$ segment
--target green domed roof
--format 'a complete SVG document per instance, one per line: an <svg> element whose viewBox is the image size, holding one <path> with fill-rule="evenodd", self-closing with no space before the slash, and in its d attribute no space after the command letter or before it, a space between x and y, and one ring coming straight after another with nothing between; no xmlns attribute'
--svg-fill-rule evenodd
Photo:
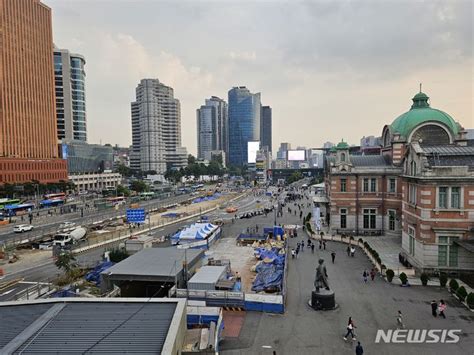
<svg viewBox="0 0 474 355"><path fill-rule="evenodd" d="M336 147L334 146L332 146L329 151L332 152L336 152Z"/></svg>
<svg viewBox="0 0 474 355"><path fill-rule="evenodd" d="M416 127L426 122L437 122L442 124L448 128L454 136L458 134L459 129L458 125L451 116L444 112L436 109L431 108L428 102L429 98L426 94L420 92L413 97L413 105L409 111L401 115L393 121L390 127L392 133L398 133L406 139Z"/></svg>
<svg viewBox="0 0 474 355"><path fill-rule="evenodd" d="M343 140L337 144L336 149L339 150L348 149L349 147L349 145L345 142Z"/></svg>

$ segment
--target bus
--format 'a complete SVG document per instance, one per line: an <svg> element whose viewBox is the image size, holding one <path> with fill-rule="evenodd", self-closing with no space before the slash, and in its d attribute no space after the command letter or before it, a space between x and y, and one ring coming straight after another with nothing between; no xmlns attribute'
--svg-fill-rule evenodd
<svg viewBox="0 0 474 355"><path fill-rule="evenodd" d="M3 198L4 199L0 199L0 210L5 209L3 208L7 205L11 205L18 204L21 202L19 199L15 199Z"/></svg>
<svg viewBox="0 0 474 355"><path fill-rule="evenodd" d="M66 200L66 194L64 193L52 193L50 194L46 194L43 196L45 200L60 199Z"/></svg>
<svg viewBox="0 0 474 355"><path fill-rule="evenodd" d="M140 195L140 199L143 200L149 200L154 198L155 197L155 193L153 192L141 192Z"/></svg>
<svg viewBox="0 0 474 355"><path fill-rule="evenodd" d="M52 199L48 199L40 201L40 208L57 207L55 206L63 205L65 202L65 200L60 198L56 198Z"/></svg>
<svg viewBox="0 0 474 355"><path fill-rule="evenodd" d="M23 215L29 212L35 208L35 205L31 203L25 203L23 204L17 204L5 205L4 210L5 211L7 216Z"/></svg>
<svg viewBox="0 0 474 355"><path fill-rule="evenodd" d="M115 206L119 206L125 203L126 202L126 198L123 196L119 196L117 197L112 197L106 198L106 201L107 205Z"/></svg>

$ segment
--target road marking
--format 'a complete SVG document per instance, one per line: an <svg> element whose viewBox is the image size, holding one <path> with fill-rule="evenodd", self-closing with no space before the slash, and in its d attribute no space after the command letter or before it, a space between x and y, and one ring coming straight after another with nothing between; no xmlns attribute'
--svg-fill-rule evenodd
<svg viewBox="0 0 474 355"><path fill-rule="evenodd" d="M0 295L1 296L6 296L7 295L17 289L15 288L13 289L12 289L1 294Z"/></svg>
<svg viewBox="0 0 474 355"><path fill-rule="evenodd" d="M262 345L262 348L271 349L272 349L272 346L268 345Z"/></svg>

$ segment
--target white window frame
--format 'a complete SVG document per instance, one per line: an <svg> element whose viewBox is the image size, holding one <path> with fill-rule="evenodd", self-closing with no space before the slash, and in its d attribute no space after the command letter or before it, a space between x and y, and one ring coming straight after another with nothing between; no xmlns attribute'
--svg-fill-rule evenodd
<svg viewBox="0 0 474 355"><path fill-rule="evenodd" d="M339 214L340 218L339 225L341 229L347 229L347 220L348 212L348 208L340 208L339 210ZM343 215L345 216L345 220L346 226L344 227L342 227L341 222L341 216ZM344 210L344 214L343 212Z"/></svg>
<svg viewBox="0 0 474 355"><path fill-rule="evenodd" d="M390 193L396 193L397 189L397 179L394 177L389 177L387 183L387 191ZM393 191L390 189L391 185L391 181L393 180L394 182L394 187Z"/></svg>
<svg viewBox="0 0 474 355"><path fill-rule="evenodd" d="M413 205L416 205L417 201L417 186L414 184L409 183L408 186L408 202Z"/></svg>
<svg viewBox="0 0 474 355"><path fill-rule="evenodd" d="M392 209L388 209L387 213L388 217L388 223L389 231L395 231L396 229L396 218L397 218L396 214L396 210ZM390 216L392 212L393 214L394 219L393 222L393 229L391 228L390 223Z"/></svg>
<svg viewBox="0 0 474 355"><path fill-rule="evenodd" d="M464 188L461 186L437 186L436 189L436 209L441 210L463 210L464 208ZM459 206L455 207L453 207L452 202L452 189L455 188L459 188ZM439 196L440 188L445 188L447 189L446 194L446 206L440 206L440 200Z"/></svg>
<svg viewBox="0 0 474 355"><path fill-rule="evenodd" d="M416 237L416 230L414 227L410 226L408 226L408 238L409 250L409 254L413 256L415 255Z"/></svg>

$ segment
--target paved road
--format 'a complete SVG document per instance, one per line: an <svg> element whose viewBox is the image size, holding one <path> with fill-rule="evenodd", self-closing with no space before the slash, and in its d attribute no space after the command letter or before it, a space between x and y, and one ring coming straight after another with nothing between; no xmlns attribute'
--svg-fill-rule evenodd
<svg viewBox="0 0 474 355"><path fill-rule="evenodd" d="M25 282L49 282L61 274L61 273L54 264L52 258L42 265L23 271L11 274L5 277L1 281L3 282L14 279L23 278ZM92 249L77 256L77 260L79 264L86 264L91 265L101 260L105 251L117 246L124 241L106 245L108 246ZM153 230L151 234L155 236L173 235L178 229L193 223L193 220L185 220L187 221L178 222L168 226ZM264 200L259 196L245 196L234 203L239 208L242 206L244 210L248 210L255 209L257 200ZM0 292L0 301L5 301L14 300L17 293L28 286L19 285L17 284ZM227 216L226 212L221 210L217 210L206 214L211 220L217 218L222 218ZM226 226L224 232L229 229Z"/></svg>
<svg viewBox="0 0 474 355"><path fill-rule="evenodd" d="M58 230L60 224L65 221L69 221L74 222L79 225L84 224L89 224L93 222L116 217L125 214L125 205L121 209L117 210L109 209L105 211L96 211L85 214L83 218L78 214L66 214L58 216L53 216L47 223L43 219L39 224L33 221L35 228L33 231L20 234L14 233L12 232L13 226L5 227L0 230L0 242L17 239L27 238L38 235L38 236L53 233ZM192 197L191 195L187 194L185 195L180 195L161 200L158 199L140 202L140 206L146 209L159 207L182 202Z"/></svg>
<svg viewBox="0 0 474 355"><path fill-rule="evenodd" d="M343 340L348 317L353 316L357 327L356 332L365 349L364 354L398 354L402 355L443 354L473 354L474 344L474 315L461 305L444 290L434 287L416 286L405 288L386 283L381 277L365 285L362 279L362 273L365 268L370 270L371 265L359 249L355 257L351 258L346 255L344 246L335 242L327 242L327 251L316 250L315 255L306 249L297 260L289 260L287 311L284 315L266 314L254 312L247 312L239 338L224 340L222 354L274 354L319 354L355 354L355 342ZM398 310L402 311L406 328L412 329L462 329L460 344L375 344L376 329L396 329L396 315ZM329 276L330 286L334 289L339 307L336 311L315 312L307 305L313 286L316 265L319 258L325 259ZM447 319L432 318L429 302L433 299L438 300L442 298L448 302ZM281 221L285 223L295 223L298 219L285 213ZM333 249L336 253L336 262L333 266L330 261L330 253ZM302 237L290 239L290 246L295 245Z"/></svg>

